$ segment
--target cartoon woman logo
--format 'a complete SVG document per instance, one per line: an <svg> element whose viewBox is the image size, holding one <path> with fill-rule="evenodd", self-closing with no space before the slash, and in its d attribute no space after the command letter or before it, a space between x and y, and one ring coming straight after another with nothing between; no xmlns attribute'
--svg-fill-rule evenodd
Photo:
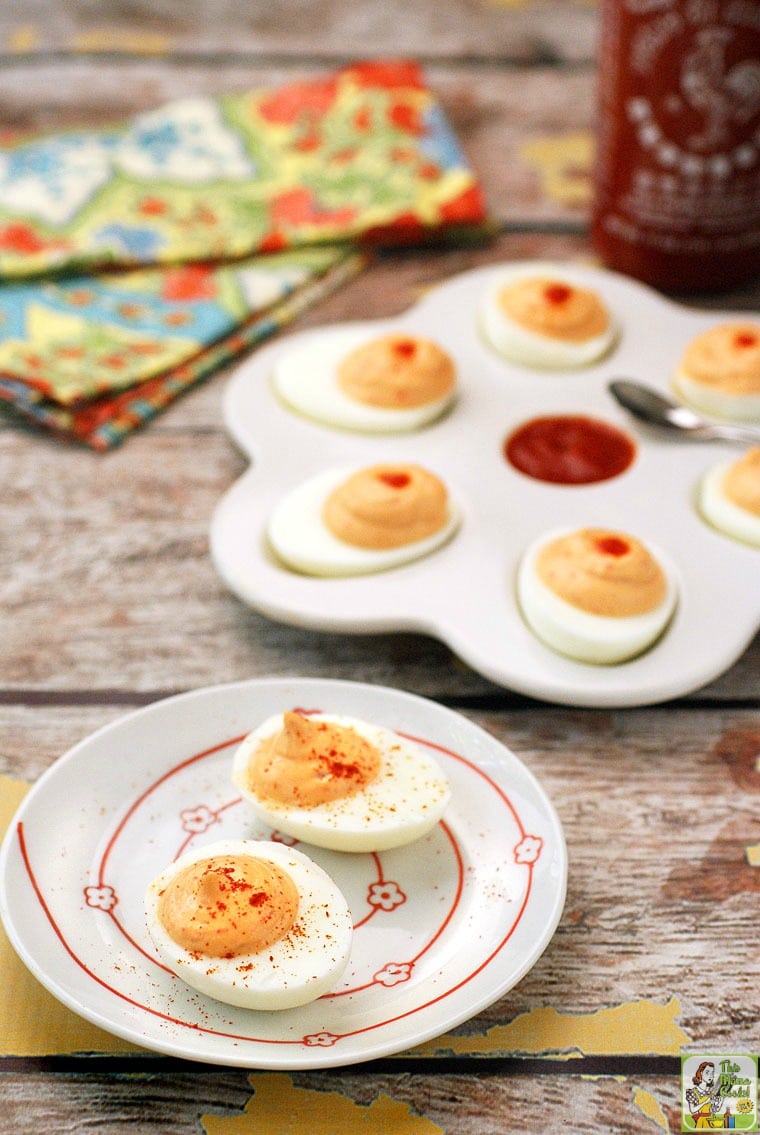
<svg viewBox="0 0 760 1135"><path fill-rule="evenodd" d="M734 1126L733 1119L728 1108L723 1112L724 1099L720 1087L715 1087L715 1064L704 1060L698 1067L692 1079L694 1087L685 1091L685 1100L691 1112L697 1130L730 1128Z"/></svg>

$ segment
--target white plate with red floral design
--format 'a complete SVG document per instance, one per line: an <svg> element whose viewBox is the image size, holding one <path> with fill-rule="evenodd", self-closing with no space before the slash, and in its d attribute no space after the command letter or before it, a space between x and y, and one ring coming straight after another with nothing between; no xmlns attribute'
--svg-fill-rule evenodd
<svg viewBox="0 0 760 1135"><path fill-rule="evenodd" d="M535 963L554 934L564 904L567 864L562 828L552 805L533 775L511 752L471 721L426 699L387 688L333 680L273 679L207 688L158 702L98 731L61 757L29 792L10 827L0 853L0 913L13 946L34 975L60 1001L91 1022L131 1042L175 1057L246 1067L292 1069L337 1066L393 1054L445 1033L504 995ZM234 1008L197 994L159 964L144 926L143 893L148 880L181 852L223 838L278 838L250 815L229 779L232 756L240 738L270 714L295 707L344 713L383 725L418 740L434 754L452 781L452 802L434 832L409 846L377 854L348 854L301 847L332 875L349 900L355 923L353 954L340 985L330 994L302 1008L266 1013Z"/></svg>

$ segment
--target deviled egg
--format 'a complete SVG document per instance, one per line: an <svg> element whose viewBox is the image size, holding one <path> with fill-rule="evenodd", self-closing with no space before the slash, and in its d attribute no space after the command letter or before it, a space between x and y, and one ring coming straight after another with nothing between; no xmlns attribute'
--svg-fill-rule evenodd
<svg viewBox="0 0 760 1135"><path fill-rule="evenodd" d="M273 381L275 390L288 407L326 425L365 433L390 433L419 429L442 415L454 400L457 380L456 367L450 355L434 341L405 333L391 333L371 338L366 331L344 328L327 330L284 353L274 366Z"/></svg>
<svg viewBox="0 0 760 1135"><path fill-rule="evenodd" d="M523 365L536 368L575 368L590 365L611 348L617 336L617 330L610 311L596 290L581 284L566 270L550 264L530 263L503 269L486 290L481 309L482 330L490 345L505 358Z"/></svg>
<svg viewBox="0 0 760 1135"><path fill-rule="evenodd" d="M449 781L435 759L420 744L389 729L342 714L287 712L269 717L242 741L233 759L232 780L258 817L271 825L274 830L315 845L339 851L368 852L401 846L423 837L440 821L450 798Z"/></svg>
<svg viewBox="0 0 760 1135"><path fill-rule="evenodd" d="M518 573L517 586L518 598L525 620L539 639L556 651L580 661L602 664L618 663L641 653L659 638L671 618L676 605L677 591L674 572L662 556L628 533L599 528L586 528L549 534L531 545L523 556Z"/></svg>
<svg viewBox="0 0 760 1135"><path fill-rule="evenodd" d="M673 379L676 391L684 400L700 411L709 415L739 421L760 421L760 324L747 320L720 324L699 334L689 343L680 360Z"/></svg>
<svg viewBox="0 0 760 1135"><path fill-rule="evenodd" d="M739 459L732 462L724 462L709 470L701 482L699 492L699 508L705 520L726 535L760 548L760 445L750 450Z"/></svg>
<svg viewBox="0 0 760 1135"><path fill-rule="evenodd" d="M461 511L439 476L420 466L404 463L375 465L354 470L342 469L324 471L299 485L278 504L269 518L267 533L272 548L282 562L296 571L319 576L347 576L387 570L429 554L450 539L460 522Z"/></svg>
<svg viewBox="0 0 760 1135"><path fill-rule="evenodd" d="M147 930L163 964L192 988L219 1001L249 1009L278 1010L305 1004L333 989L348 962L353 934L353 921L343 894L322 868L298 850L272 841L225 840L190 851L165 868L147 887L145 901Z"/></svg>

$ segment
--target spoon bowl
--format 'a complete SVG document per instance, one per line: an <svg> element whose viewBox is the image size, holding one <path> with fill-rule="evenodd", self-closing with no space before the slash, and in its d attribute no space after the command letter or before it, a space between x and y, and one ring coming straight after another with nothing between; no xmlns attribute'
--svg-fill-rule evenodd
<svg viewBox="0 0 760 1135"><path fill-rule="evenodd" d="M655 389L638 382L626 379L615 379L608 384L608 389L617 402L637 418L654 426L679 433L697 440L726 440L760 445L760 427L756 427L706 421L689 408L673 401Z"/></svg>

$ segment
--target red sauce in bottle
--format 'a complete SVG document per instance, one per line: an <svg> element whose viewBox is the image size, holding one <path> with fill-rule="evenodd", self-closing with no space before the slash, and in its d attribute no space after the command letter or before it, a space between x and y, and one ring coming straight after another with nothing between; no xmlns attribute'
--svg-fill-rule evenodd
<svg viewBox="0 0 760 1135"><path fill-rule="evenodd" d="M678 291L718 290L760 274L760 4L755 0L603 0L599 57L597 150L591 232L597 251L607 265L658 287Z"/></svg>
<svg viewBox="0 0 760 1135"><path fill-rule="evenodd" d="M558 484L586 484L607 480L622 473L633 461L636 451L635 444L624 432L609 424L586 416L568 415L538 417L524 423L505 440L504 447L505 458L519 471L537 480Z"/></svg>

